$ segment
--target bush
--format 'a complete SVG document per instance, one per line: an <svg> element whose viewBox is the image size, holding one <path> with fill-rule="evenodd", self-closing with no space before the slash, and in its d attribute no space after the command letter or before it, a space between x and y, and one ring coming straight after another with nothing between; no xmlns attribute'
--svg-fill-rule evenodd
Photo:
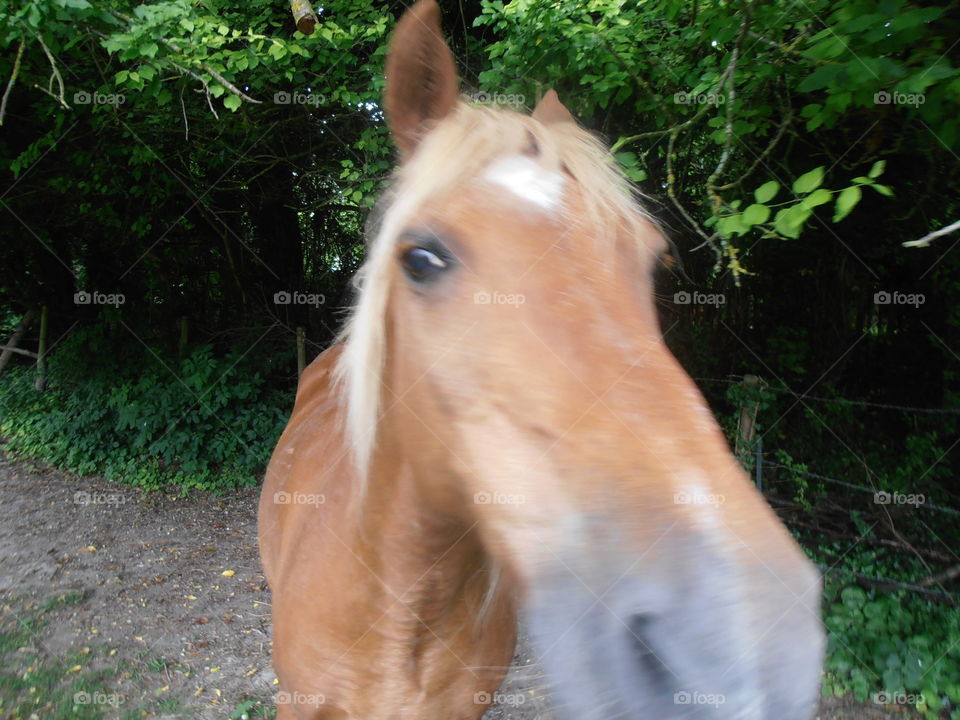
<svg viewBox="0 0 960 720"><path fill-rule="evenodd" d="M292 393L269 386L265 378L278 364L278 358L251 357L236 349L218 358L210 345L199 346L181 360L166 358L158 351L126 347L102 355L102 348L117 347L107 327L99 326L72 334L51 357L48 389L40 394L33 388L33 373L22 368L10 367L0 379L0 401L6 409L0 427L11 453L40 460L80 474L96 474L151 489L177 483L183 491L193 488L219 490L257 483L287 419ZM99 347L99 356L87 351Z"/></svg>
<svg viewBox="0 0 960 720"><path fill-rule="evenodd" d="M954 608L936 604L907 591L883 594L837 583L827 585L824 621L829 632L829 645L825 670L824 693L842 695L850 690L858 700L911 705L933 720L943 711L950 711L948 716L955 720L960 717L960 649L956 640L960 637L960 618Z"/></svg>

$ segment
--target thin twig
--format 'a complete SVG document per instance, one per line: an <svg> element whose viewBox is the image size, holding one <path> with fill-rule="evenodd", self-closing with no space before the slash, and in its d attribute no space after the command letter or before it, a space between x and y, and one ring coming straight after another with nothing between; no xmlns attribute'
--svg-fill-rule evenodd
<svg viewBox="0 0 960 720"><path fill-rule="evenodd" d="M715 187L719 191L731 189L750 177L757 168L772 151L782 138L787 128L791 124L793 117L792 112L789 112L779 127L774 137L764 150L756 158L753 164L738 178L726 184Z"/></svg>
<svg viewBox="0 0 960 720"><path fill-rule="evenodd" d="M183 99L183 89L181 86L181 91L179 96L184 123L185 139L184 137L185 142L189 140L189 125L184 102Z"/></svg>
<svg viewBox="0 0 960 720"><path fill-rule="evenodd" d="M726 103L727 107L725 127L725 142L717 166L707 179L706 190L715 212L723 205L723 201L717 191L716 182L724 171L731 155L734 135L733 127L734 119L734 108L736 97L736 71L740 49L748 27L748 19L746 16L741 24L725 73L727 88Z"/></svg>
<svg viewBox="0 0 960 720"><path fill-rule="evenodd" d="M960 219L951 224L928 234L917 240L902 242L902 247L927 247L932 240L947 234L960 230Z"/></svg>
<svg viewBox="0 0 960 720"><path fill-rule="evenodd" d="M718 265L722 260L722 252L713 242L714 236L708 236L697 221L687 212L677 197L675 189L675 175L673 167L674 149L676 139L681 129L677 127L671 131L668 144L666 163L667 181L667 194L676 208L688 223L705 241L705 245L709 246L715 253Z"/></svg>
<svg viewBox="0 0 960 720"><path fill-rule="evenodd" d="M66 109L71 109L65 100L65 89L62 77L57 68L55 59L39 34L33 33L40 44L51 66L51 76L48 85L47 93L59 101L62 107ZM59 94L55 95L51 89L55 79L59 88Z"/></svg>
<svg viewBox="0 0 960 720"><path fill-rule="evenodd" d="M943 582L947 582L960 577L960 565L956 565L934 576L932 575L919 582L920 587L928 587L935 584L941 587Z"/></svg>
<svg viewBox="0 0 960 720"><path fill-rule="evenodd" d="M20 71L22 54L24 50L25 42L21 40L14 63L13 69L11 75L0 103L0 126L2 126L6 111L7 104L10 93Z"/></svg>

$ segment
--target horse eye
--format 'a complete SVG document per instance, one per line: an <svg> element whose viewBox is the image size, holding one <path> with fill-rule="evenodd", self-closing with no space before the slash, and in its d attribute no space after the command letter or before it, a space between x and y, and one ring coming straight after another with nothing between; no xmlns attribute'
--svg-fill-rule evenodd
<svg viewBox="0 0 960 720"><path fill-rule="evenodd" d="M414 247L405 251L401 257L401 262L405 272L412 281L419 283L425 283L433 280L449 267L449 263L437 254L422 247Z"/></svg>

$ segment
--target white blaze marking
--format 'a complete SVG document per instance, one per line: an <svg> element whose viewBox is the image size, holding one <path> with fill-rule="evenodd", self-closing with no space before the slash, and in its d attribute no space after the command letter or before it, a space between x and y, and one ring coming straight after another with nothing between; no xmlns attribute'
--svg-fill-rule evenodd
<svg viewBox="0 0 960 720"><path fill-rule="evenodd" d="M534 160L525 156L511 156L494 161L486 170L483 177L487 180L500 185L516 195L545 209L551 209L558 205L562 197L565 180L561 174L544 169Z"/></svg>

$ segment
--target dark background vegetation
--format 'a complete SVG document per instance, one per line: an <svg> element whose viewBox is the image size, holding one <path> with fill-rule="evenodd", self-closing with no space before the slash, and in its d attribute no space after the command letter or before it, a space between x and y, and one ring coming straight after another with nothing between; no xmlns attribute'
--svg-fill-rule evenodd
<svg viewBox="0 0 960 720"><path fill-rule="evenodd" d="M960 15L956 3L932 5L896 0L736 2L441 2L466 91L477 102L532 104L552 86L586 125L602 133L671 236L677 266L657 283L666 340L704 391L752 472L760 461L765 492L824 570L831 645L825 689L865 699L882 690L907 692L922 712L960 717L960 634L957 621L960 391L960 235L945 235L920 248L901 245L960 219ZM10 0L0 8L0 79L4 88L0 142L0 327L5 339L28 312L34 319L19 346L37 351L42 309L46 307L48 348L43 392L37 390L35 360L15 355L0 376L0 428L8 451L151 488L167 486L223 491L258 480L291 406L296 380L296 327L305 328L308 361L330 342L351 296L349 280L363 258L363 226L394 162L379 106L385 41L402 4L336 0L324 6L314 35L297 34L285 1L162 0L143 7L123 0ZM743 409L756 408L762 451L741 438ZM875 491L923 497L923 503L876 502ZM83 302L82 292L124 296L115 306ZM722 296L723 303L677 302L677 292ZM314 304L278 304L282 292L312 295ZM748 373L762 379L754 388L741 382Z"/></svg>

